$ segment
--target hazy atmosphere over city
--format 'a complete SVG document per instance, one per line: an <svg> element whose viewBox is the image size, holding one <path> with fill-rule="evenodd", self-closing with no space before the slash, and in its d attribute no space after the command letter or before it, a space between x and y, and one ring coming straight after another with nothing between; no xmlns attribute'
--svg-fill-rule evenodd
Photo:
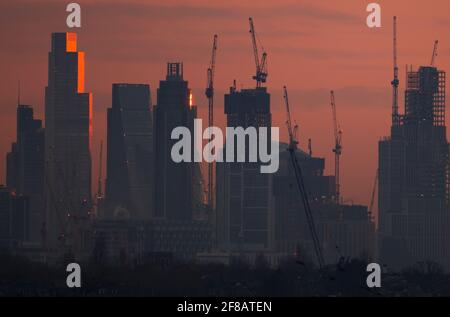
<svg viewBox="0 0 450 317"><path fill-rule="evenodd" d="M300 125L300 145L306 149L308 137L312 139L314 154L326 158L327 172L333 172L333 139L332 120L329 104L329 90L335 89L339 111L339 117L343 131L342 188L344 199L368 205L376 169L378 140L388 133L390 117L390 83L392 70L391 15L399 15L399 52L400 78L404 79L404 65L429 63L434 39L442 39L439 49L438 65L444 69L450 69L450 44L444 40L450 31L450 23L447 16L450 5L447 0L433 0L433 5L421 0L378 1L383 9L382 28L369 29L364 22L367 16L366 1L353 0L336 2L332 5L327 1L260 1L257 5L252 1L161 1L78 1L82 8L82 28L77 30L79 46L86 54L86 89L93 92L94 123L93 128L93 180L97 177L97 163L100 140L106 137L106 110L111 104L111 82L150 83L153 102L158 81L164 77L166 61L184 61L185 77L193 88L194 102L199 107L199 116L206 119L207 100L203 94L205 82L205 69L208 65L212 33L220 34L220 39L216 70L216 120L224 125L223 96L236 78L238 86L248 87L253 83L251 76L254 72L251 43L249 39L247 17L251 16L255 18L262 44L268 53L270 74L267 85L272 95L273 126L280 126L281 138L287 140L282 94L283 84L289 87L293 119ZM17 98L17 81L21 81L21 103L34 105L38 117L43 117L44 89L47 79L47 55L50 43L49 33L68 31L64 1L19 0L0 3L0 32L3 44L1 52L0 105L2 112L0 128L0 152L5 153L14 137L14 127ZM1 180L5 178L4 169L0 169ZM5 164L3 154L0 158L1 167Z"/></svg>
<svg viewBox="0 0 450 317"><path fill-rule="evenodd" d="M369 297L450 296L450 154L446 110L446 74L450 69L450 2L446 0L347 0L343 1L313 0L81 0L74 2L55 0L0 1L0 258L0 296L132 296L173 297L166 308L176 312L279 311L275 297Z"/></svg>

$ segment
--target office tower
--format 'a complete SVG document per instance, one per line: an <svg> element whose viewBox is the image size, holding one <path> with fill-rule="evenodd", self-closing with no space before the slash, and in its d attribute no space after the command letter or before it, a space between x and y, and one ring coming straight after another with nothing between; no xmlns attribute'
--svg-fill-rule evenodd
<svg viewBox="0 0 450 317"><path fill-rule="evenodd" d="M154 217L170 220L193 220L193 209L196 205L195 196L195 187L199 182L196 162L187 162L175 163L171 156L172 147L178 140L171 140L171 132L178 127L186 127L193 133L194 120L198 109L192 103L192 93L188 86L188 82L183 79L183 63L168 63L166 80L162 80L157 91L157 104L154 108L154 126L155 180L155 204Z"/></svg>
<svg viewBox="0 0 450 317"><path fill-rule="evenodd" d="M301 246L309 251L312 256L314 253L310 231L301 198L296 181L293 165L288 150L288 144L280 143L280 164L279 169L273 176L273 194L275 214L275 234L276 248L278 252L289 254L294 254L299 246ZM316 221L318 218L317 206L321 209L323 205L330 203L335 195L335 180L334 176L328 176L324 175L325 163L325 159L312 156L298 148L294 151L298 161L302 169L302 173L310 202Z"/></svg>
<svg viewBox="0 0 450 317"><path fill-rule="evenodd" d="M379 220L381 256L384 262L394 268L399 268L420 261L435 261L449 267L450 248L448 196L448 148L445 121L445 72L433 67L420 67L417 72L408 68L405 96L405 112L402 116L396 113L393 106L393 119L390 137L385 138L379 142Z"/></svg>
<svg viewBox="0 0 450 317"><path fill-rule="evenodd" d="M45 91L45 140L46 214L45 233L47 241L49 247L54 247L58 240L62 243L79 246L83 229L83 223L88 219L91 200L91 157L92 117L92 94L85 92L85 57L84 52L77 51L77 37L75 33L53 33L48 63L49 63L48 84Z"/></svg>
<svg viewBox="0 0 450 317"><path fill-rule="evenodd" d="M32 106L22 105L19 104L17 108L17 123L16 142L12 144L11 152L7 153L7 185L9 189L18 195L28 197L30 204L30 222L28 226L30 230L29 235L30 240L34 242L42 242L40 232L44 218L44 131L41 120L34 119L33 110Z"/></svg>
<svg viewBox="0 0 450 317"><path fill-rule="evenodd" d="M217 207L216 231L217 247L221 250L240 252L261 252L274 250L274 221L272 191L272 175L260 173L261 162L249 162L247 158L246 162L231 162L217 163L216 195ZM265 88L261 87L254 89L245 89L238 91L233 87L225 97L225 113L227 117L227 127L240 127L244 128L253 127L257 129L261 127L267 127L270 132L271 125L270 96ZM246 150L250 143L246 140ZM268 143L272 139L269 134Z"/></svg>
<svg viewBox="0 0 450 317"><path fill-rule="evenodd" d="M152 118L150 100L150 89L148 85L140 84L113 84L112 91L112 107L108 109L108 125L107 172L106 193L108 218L114 218L115 210L127 210L131 219L137 220L150 219L153 205L153 179L152 175L153 157Z"/></svg>
<svg viewBox="0 0 450 317"><path fill-rule="evenodd" d="M25 196L18 195L10 189L0 185L0 249L16 250L22 242L30 240L29 234L30 230L29 226L30 222L29 198Z"/></svg>

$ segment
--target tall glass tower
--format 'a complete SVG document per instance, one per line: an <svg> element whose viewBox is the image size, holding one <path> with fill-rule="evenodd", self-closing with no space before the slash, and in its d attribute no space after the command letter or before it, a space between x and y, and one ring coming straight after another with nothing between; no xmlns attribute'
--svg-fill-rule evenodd
<svg viewBox="0 0 450 317"><path fill-rule="evenodd" d="M83 225L89 216L91 197L91 148L92 126L92 94L85 92L85 53L77 50L77 35L73 33L53 33L48 63L48 84L45 91L45 156L46 166L45 170L46 208L46 220L43 230L48 246L52 247L59 246L58 241L62 244L73 246L74 250L81 247Z"/></svg>

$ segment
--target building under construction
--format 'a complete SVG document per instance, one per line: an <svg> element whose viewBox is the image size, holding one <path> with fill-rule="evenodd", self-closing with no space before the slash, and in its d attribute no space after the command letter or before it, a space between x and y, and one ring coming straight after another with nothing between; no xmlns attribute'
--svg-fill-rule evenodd
<svg viewBox="0 0 450 317"><path fill-rule="evenodd" d="M391 136L379 141L379 213L380 255L383 262L393 269L413 264L418 261L433 261L448 266L450 257L450 217L448 205L449 194L448 169L449 165L448 158L449 149L446 135L445 114L445 87L446 73L433 66L423 66L416 71L409 67L406 72L405 113L399 115L395 100L395 92L392 119ZM398 81L393 80L394 92L398 86Z"/></svg>
<svg viewBox="0 0 450 317"><path fill-rule="evenodd" d="M217 222L216 231L218 247L220 250L258 252L272 250L274 246L274 235L273 226L274 218L272 200L272 178L270 174L264 174L260 173L261 162L233 162L217 163ZM225 94L225 112L227 116L227 127L253 127L257 128L264 127L271 128L270 95L265 87L258 87L254 89L244 89L239 91L232 87L229 94ZM247 139L245 149L249 148ZM235 156L238 151L234 150Z"/></svg>

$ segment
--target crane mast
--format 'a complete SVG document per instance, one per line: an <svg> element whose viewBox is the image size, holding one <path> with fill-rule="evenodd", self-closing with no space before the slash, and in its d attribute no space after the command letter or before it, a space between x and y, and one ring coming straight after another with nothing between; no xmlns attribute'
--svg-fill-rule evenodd
<svg viewBox="0 0 450 317"><path fill-rule="evenodd" d="M299 125L295 123L294 125L293 132L294 139L297 144L299 143L299 135L298 137L299 131Z"/></svg>
<svg viewBox="0 0 450 317"><path fill-rule="evenodd" d="M250 32L252 41L254 58L255 59L256 73L252 78L257 81L257 88L262 86L260 85L265 82L268 75L267 68L267 54L262 47L263 52L261 58L259 56L259 52L256 34L254 26L253 20L251 17L249 18Z"/></svg>
<svg viewBox="0 0 450 317"><path fill-rule="evenodd" d="M393 79L391 83L393 91L392 110L392 125L397 127L400 123L400 119L398 111L398 90L399 84L398 71L399 71L397 63L397 18L395 15L393 18Z"/></svg>
<svg viewBox="0 0 450 317"><path fill-rule="evenodd" d="M332 113L333 119L333 123L335 142L335 146L332 151L335 153L335 191L336 189L335 202L336 204L340 204L341 200L340 167L340 157L342 153L342 143L341 145L342 137L342 129L341 131L337 122L337 118L335 100L334 91L331 91L330 93Z"/></svg>
<svg viewBox="0 0 450 317"><path fill-rule="evenodd" d="M214 79L215 65L217 46L217 40L218 36L214 34L213 43L210 64L207 70L207 87L205 91L205 94L208 99L208 126L212 127L214 123L214 106ZM212 210L214 202L214 185L213 164L212 162L208 164L208 188L207 195L208 205ZM210 141L212 140L212 136L210 136Z"/></svg>
<svg viewBox="0 0 450 317"><path fill-rule="evenodd" d="M285 86L283 87L284 93L284 97L286 109L287 116L287 120L286 122L288 130L289 138L289 145L288 150L295 175L297 186L300 193L302 203L304 208L309 229L312 237L313 243L314 248L318 262L319 268L321 269L325 266L325 262L322 251L319 238L316 229L314 219L309 202L308 193L306 189L302 173L302 171L295 152L297 147L297 142L294 136L294 130L292 126L287 88Z"/></svg>

